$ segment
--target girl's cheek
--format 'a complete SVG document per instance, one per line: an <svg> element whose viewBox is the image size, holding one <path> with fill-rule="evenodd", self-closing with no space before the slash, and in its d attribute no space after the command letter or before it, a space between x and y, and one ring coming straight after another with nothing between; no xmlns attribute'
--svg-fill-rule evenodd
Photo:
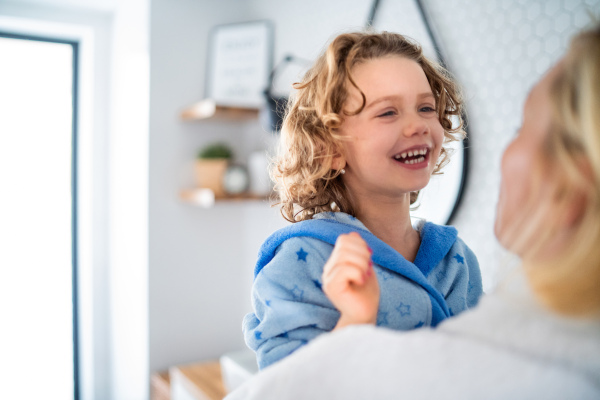
<svg viewBox="0 0 600 400"><path fill-rule="evenodd" d="M434 159L439 161L439 158L441 154L442 150L442 142L440 142L436 144L436 147L434 151Z"/></svg>

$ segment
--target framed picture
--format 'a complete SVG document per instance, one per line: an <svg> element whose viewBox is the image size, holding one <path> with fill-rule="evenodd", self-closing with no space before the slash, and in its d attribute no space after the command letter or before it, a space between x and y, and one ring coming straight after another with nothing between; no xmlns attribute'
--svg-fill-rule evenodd
<svg viewBox="0 0 600 400"><path fill-rule="evenodd" d="M273 45L272 34L273 29L271 23L267 21L252 22L222 25L217 26L210 32L206 90L205 96L212 99L219 105L231 107L254 108L260 108L264 103L264 91L267 87L269 74L272 67L272 49Z"/></svg>

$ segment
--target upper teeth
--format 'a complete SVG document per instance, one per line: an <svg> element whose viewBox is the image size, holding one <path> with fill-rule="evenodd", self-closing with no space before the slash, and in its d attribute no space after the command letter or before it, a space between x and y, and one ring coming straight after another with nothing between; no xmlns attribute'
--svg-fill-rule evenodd
<svg viewBox="0 0 600 400"><path fill-rule="evenodd" d="M424 155L427 153L427 149L425 147L424 149L405 152L395 156L394 158L398 160L403 159L407 159L405 158L410 157L420 155ZM424 161L424 157L420 157L416 160L412 160L415 162L419 162Z"/></svg>

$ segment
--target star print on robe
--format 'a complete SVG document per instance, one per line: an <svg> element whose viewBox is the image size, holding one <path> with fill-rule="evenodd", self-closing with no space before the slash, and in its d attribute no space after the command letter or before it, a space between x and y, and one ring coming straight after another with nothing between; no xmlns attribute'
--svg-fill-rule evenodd
<svg viewBox="0 0 600 400"><path fill-rule="evenodd" d="M301 301L302 301L303 298L304 290L300 289L297 285L295 285L291 292L296 300Z"/></svg>
<svg viewBox="0 0 600 400"><path fill-rule="evenodd" d="M377 269L376 272L383 281L387 281L392 276L391 274L387 272L382 269Z"/></svg>
<svg viewBox="0 0 600 400"><path fill-rule="evenodd" d="M442 270L436 273L436 278L438 282L444 279L445 275L445 271Z"/></svg>
<svg viewBox="0 0 600 400"><path fill-rule="evenodd" d="M255 331L254 333L256 340L261 340L261 338L262 332L260 331Z"/></svg>
<svg viewBox="0 0 600 400"><path fill-rule="evenodd" d="M266 300L265 303L266 306L269 307L270 307L271 300L270 302L270 300Z"/></svg>
<svg viewBox="0 0 600 400"><path fill-rule="evenodd" d="M387 319L388 312L380 312L377 318L377 325L388 325L389 323Z"/></svg>
<svg viewBox="0 0 600 400"><path fill-rule="evenodd" d="M313 280L313 282L316 288L317 287L318 289L322 289L322 284L317 280Z"/></svg>
<svg viewBox="0 0 600 400"><path fill-rule="evenodd" d="M464 258L460 255L458 253L452 258L455 258L456 259L458 263L463 264L464 264Z"/></svg>
<svg viewBox="0 0 600 400"><path fill-rule="evenodd" d="M301 249L297 252L296 253L298 257L298 261L302 261L306 262L307 261L306 258L308 254L308 253L303 250L303 248L299 248Z"/></svg>
<svg viewBox="0 0 600 400"><path fill-rule="evenodd" d="M468 293L471 293L474 288L475 288L474 284L470 281L469 280L468 287Z"/></svg>
<svg viewBox="0 0 600 400"><path fill-rule="evenodd" d="M402 316L407 316L411 314L410 307L410 305L407 305L402 302L400 304L396 309L400 314Z"/></svg>
<svg viewBox="0 0 600 400"><path fill-rule="evenodd" d="M414 326L414 329L423 327L424 326L424 322L422 321L419 322L419 323Z"/></svg>

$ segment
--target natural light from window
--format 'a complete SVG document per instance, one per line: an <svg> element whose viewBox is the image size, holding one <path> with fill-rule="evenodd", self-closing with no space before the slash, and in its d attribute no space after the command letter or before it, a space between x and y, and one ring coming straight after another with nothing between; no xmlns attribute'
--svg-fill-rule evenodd
<svg viewBox="0 0 600 400"><path fill-rule="evenodd" d="M73 47L66 44L0 37L0 151L0 244L0 313L3 327L0 334L0 376L4 377L1 392L5 399L73 399L72 242L72 198L71 192Z"/></svg>

